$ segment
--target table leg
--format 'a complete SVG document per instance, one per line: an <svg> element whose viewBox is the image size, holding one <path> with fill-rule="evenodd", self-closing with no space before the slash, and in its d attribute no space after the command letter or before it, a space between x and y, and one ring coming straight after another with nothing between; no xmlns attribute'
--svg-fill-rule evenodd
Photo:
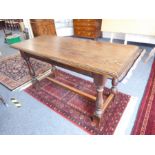
<svg viewBox="0 0 155 155"><path fill-rule="evenodd" d="M112 93L116 95L117 91L117 87L118 81L116 78L113 78L112 81L112 88L111 89Z"/></svg>
<svg viewBox="0 0 155 155"><path fill-rule="evenodd" d="M30 74L32 78L35 78L36 76L35 72L32 66L30 61L30 57L25 54L26 53L21 52L21 56L23 57L27 64L29 71Z"/></svg>
<svg viewBox="0 0 155 155"><path fill-rule="evenodd" d="M103 96L103 92L104 88L107 78L104 76L99 75L95 75L94 78L94 82L96 86L96 90L97 94L96 99L96 107L95 112L93 118L92 118L94 123L97 125L98 125L103 112L102 108L103 108L104 101Z"/></svg>
<svg viewBox="0 0 155 155"><path fill-rule="evenodd" d="M30 61L30 57L25 54L24 52L20 52L21 54L21 55L26 62L27 65L29 70L29 73L32 78L32 82L34 85L34 87L35 85L37 89L39 84L40 85L39 81L37 80L35 72L33 67ZM37 86L36 84L37 82Z"/></svg>

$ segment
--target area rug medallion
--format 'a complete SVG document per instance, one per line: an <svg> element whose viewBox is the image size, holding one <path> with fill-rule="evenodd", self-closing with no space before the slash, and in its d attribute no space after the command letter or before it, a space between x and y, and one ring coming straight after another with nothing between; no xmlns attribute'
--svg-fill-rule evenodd
<svg viewBox="0 0 155 155"><path fill-rule="evenodd" d="M53 83L47 79L44 79L40 81L40 85L36 88L33 86L28 87L25 91L33 97L35 98L44 104L51 109L70 121L90 134L101 134L99 135L105 134L109 135L113 134L124 111L131 97L127 95L119 92L116 98L111 103L103 115L101 120L101 124L99 128L98 128L92 124L90 117L94 112L95 105L94 101L88 99L66 89ZM94 95L96 95L95 88L94 84L90 82L58 70L57 73L56 80L60 80L59 81L88 93ZM104 93L109 94L110 90L106 88Z"/></svg>
<svg viewBox="0 0 155 155"><path fill-rule="evenodd" d="M137 135L155 135L155 60L154 63L153 63L150 75L145 91L140 107L137 116L137 120L136 118L135 124L133 129L132 134Z"/></svg>
<svg viewBox="0 0 155 155"><path fill-rule="evenodd" d="M31 76L29 74L28 68L26 63L20 55L21 54L16 54L14 55L13 55L6 57L0 59L0 83L1 83L5 86L11 90L13 90L18 87L31 80ZM51 65L48 64L44 62L42 62L38 60L31 58L30 60L36 72L36 75L42 74L43 73L51 68Z"/></svg>

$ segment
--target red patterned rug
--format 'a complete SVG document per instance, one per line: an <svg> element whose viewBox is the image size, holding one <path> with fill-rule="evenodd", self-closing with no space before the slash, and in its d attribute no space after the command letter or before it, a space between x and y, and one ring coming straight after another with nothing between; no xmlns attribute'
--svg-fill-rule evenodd
<svg viewBox="0 0 155 155"><path fill-rule="evenodd" d="M39 88L35 88L31 86L25 90L26 92L47 106L51 109L60 114L65 118L69 120L90 134L101 134L99 135L105 134L109 135L113 134L124 111L131 97L127 95L119 92L117 96L114 101L112 101L103 115L101 120L101 124L100 128L98 128L92 125L90 118L94 112L95 104L93 101L79 95L53 83L47 79L44 79L40 81L40 86ZM94 84L88 81L82 79L61 71L58 71L57 74L56 80L58 80L66 84L79 89L90 94L95 95L96 95L95 88ZM110 90L106 88L105 91L106 94L109 94Z"/></svg>
<svg viewBox="0 0 155 155"><path fill-rule="evenodd" d="M0 59L0 83L1 83L5 86L11 90L13 90L18 87L22 85L31 80L31 75L30 77L27 65L23 59L20 55L21 54L16 54L14 55L13 55L6 57ZM31 58L30 60L35 70L37 76L45 72L51 68L51 65L48 64L44 62L42 62L38 60Z"/></svg>
<svg viewBox="0 0 155 155"><path fill-rule="evenodd" d="M154 63L153 63L150 75L145 91L140 107L137 115L137 119L136 119L134 127L132 133L134 135L155 135L155 60Z"/></svg>

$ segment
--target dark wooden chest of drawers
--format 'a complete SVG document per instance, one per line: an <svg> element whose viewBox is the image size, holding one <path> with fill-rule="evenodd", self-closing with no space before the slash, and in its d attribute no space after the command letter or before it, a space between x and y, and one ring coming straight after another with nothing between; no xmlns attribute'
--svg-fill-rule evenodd
<svg viewBox="0 0 155 155"><path fill-rule="evenodd" d="M50 19L32 19L30 20L33 33L36 38L36 36L47 35L56 35L56 31L55 27L54 20Z"/></svg>
<svg viewBox="0 0 155 155"><path fill-rule="evenodd" d="M75 19L73 20L74 32L74 36L79 37L90 38L95 39L99 37L101 37L102 33L101 32L101 26L102 20L100 19Z"/></svg>

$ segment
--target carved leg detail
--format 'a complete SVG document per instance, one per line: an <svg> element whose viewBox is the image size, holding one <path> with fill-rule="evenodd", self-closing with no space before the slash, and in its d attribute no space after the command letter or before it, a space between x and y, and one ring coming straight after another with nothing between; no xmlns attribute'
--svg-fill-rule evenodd
<svg viewBox="0 0 155 155"><path fill-rule="evenodd" d="M99 75L97 75L94 77L94 81L96 86L97 95L96 100L96 105L95 116L98 116L96 117L101 118L102 112L103 112L102 109L104 101L103 96L103 92L105 83L107 78L103 76Z"/></svg>
<svg viewBox="0 0 155 155"><path fill-rule="evenodd" d="M104 102L103 95L104 86L106 82L107 78L103 76L99 75L94 75L94 82L96 86L96 90L97 94L96 99L96 107L94 115L91 117L93 127L94 126L99 127L100 125L100 121L103 111L103 106Z"/></svg>
<svg viewBox="0 0 155 155"><path fill-rule="evenodd" d="M29 73L32 78L32 83L34 84L35 88L38 88L38 85L40 85L39 81L37 80L35 72L33 67L30 61L30 57L25 54L26 53L21 52L21 55L24 59L25 60L29 70ZM37 83L37 84L36 85L36 83Z"/></svg>
<svg viewBox="0 0 155 155"><path fill-rule="evenodd" d="M111 91L114 95L113 101L114 100L116 100L118 90L117 89L118 80L114 78L113 80L112 78L112 86Z"/></svg>
<svg viewBox="0 0 155 155"><path fill-rule="evenodd" d="M112 86L111 90L113 94L117 94L117 90L118 92L117 88L118 80L114 78L113 80L112 78Z"/></svg>
<svg viewBox="0 0 155 155"><path fill-rule="evenodd" d="M24 57L24 58L27 64L29 71L29 72L33 79L34 77L35 79L36 75L35 72L31 64L30 59L29 57L25 56Z"/></svg>

